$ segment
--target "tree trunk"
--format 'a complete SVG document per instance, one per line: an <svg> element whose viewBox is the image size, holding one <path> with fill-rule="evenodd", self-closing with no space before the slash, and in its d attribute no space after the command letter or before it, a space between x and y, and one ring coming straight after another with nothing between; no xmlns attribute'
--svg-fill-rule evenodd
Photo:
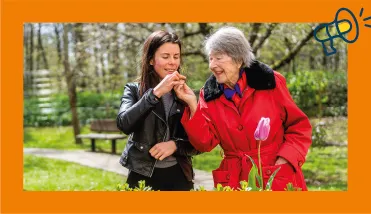
<svg viewBox="0 0 371 214"><path fill-rule="evenodd" d="M119 44L118 31L118 24L114 24L112 28L113 31L112 46L113 51L112 56L112 62L113 66L111 70L110 71L111 76L115 78L114 85L116 85L116 78L118 77L120 70L120 59L119 52L120 54L119 48L120 48Z"/></svg>
<svg viewBox="0 0 371 214"><path fill-rule="evenodd" d="M101 79L100 63L98 55L98 50L99 50L97 46L95 46L94 49L94 58L95 72L95 76L98 77L94 79L95 83L95 88L97 93L100 93L101 91L102 77Z"/></svg>
<svg viewBox="0 0 371 214"><path fill-rule="evenodd" d="M36 54L36 69L37 71L40 70L40 63L41 65L40 61L41 57L40 44L39 38L41 38L41 35L40 26L38 26L37 33L37 39Z"/></svg>
<svg viewBox="0 0 371 214"><path fill-rule="evenodd" d="M99 56L101 67L101 76L103 83L102 81L102 86L101 91L104 91L105 87L106 89L107 82L106 69L104 61L104 55L100 52L99 51ZM102 47L104 46L104 42L102 41L101 45Z"/></svg>
<svg viewBox="0 0 371 214"><path fill-rule="evenodd" d="M39 54L41 54L43 61L44 65L44 69L49 69L49 67L45 51L43 47L42 41L41 30L42 25L43 24L39 23L38 36L38 42Z"/></svg>
<svg viewBox="0 0 371 214"><path fill-rule="evenodd" d="M33 24L30 24L30 42L29 61L30 64L29 65L30 71L33 71L34 70L33 63L33 59L34 43L33 39L34 35L34 29Z"/></svg>
<svg viewBox="0 0 371 214"><path fill-rule="evenodd" d="M322 61L322 66L324 71L327 71L327 60L328 56L323 52Z"/></svg>
<svg viewBox="0 0 371 214"><path fill-rule="evenodd" d="M67 84L69 100L72 116L72 124L74 132L75 142L77 144L82 144L82 140L76 137L80 133L80 129L77 110L76 106L77 102L76 87L76 82L73 69L71 71L69 60L68 36L69 30L69 25L65 23L64 28L63 36L64 56L64 61L65 75Z"/></svg>
<svg viewBox="0 0 371 214"><path fill-rule="evenodd" d="M313 55L314 55L314 52L312 51L310 52L309 61L309 66L310 70L313 70L315 67L315 59Z"/></svg>
<svg viewBox="0 0 371 214"><path fill-rule="evenodd" d="M253 49L253 53L256 54L257 54L259 50L263 45L266 40L271 36L272 32L277 25L276 23L272 23L274 24L270 24L266 32L263 37L261 37L257 44L257 45L252 48Z"/></svg>
<svg viewBox="0 0 371 214"><path fill-rule="evenodd" d="M261 24L262 23L255 23L252 25L252 29L250 33L249 32L249 36L248 40L250 44L251 47L253 47L258 35Z"/></svg>
<svg viewBox="0 0 371 214"><path fill-rule="evenodd" d="M58 64L60 64L62 60L62 52L61 47L60 32L58 28L58 24L54 24L54 30L56 37L56 43L57 41L56 45L58 57Z"/></svg>
<svg viewBox="0 0 371 214"><path fill-rule="evenodd" d="M24 56L25 64L24 62L25 66L24 69L25 71L29 71L30 70L29 67L29 56L30 52L29 48L29 44L28 39L29 41L29 35L28 24L24 24L24 44L25 58Z"/></svg>
<svg viewBox="0 0 371 214"><path fill-rule="evenodd" d="M79 23L78 23L74 25L75 43L75 53L77 65L76 66L77 72L79 72L84 77L80 80L82 80L79 86L82 88L86 88L87 85L85 75L85 69L86 53L84 48L85 44L84 45L85 40L83 32L83 24Z"/></svg>
<svg viewBox="0 0 371 214"><path fill-rule="evenodd" d="M58 59L57 64L57 72L56 76L58 80L57 86L59 89L59 91L62 91L63 86L62 85L63 74L61 73L59 68L62 66L62 49L61 44L60 29L58 28L59 24L54 24L54 29L56 41L56 47Z"/></svg>
<svg viewBox="0 0 371 214"><path fill-rule="evenodd" d="M335 57L334 61L335 59L334 66L334 72L337 72L339 67L340 59L340 54L342 54L342 52L337 52L339 53L335 54L334 58Z"/></svg>
<svg viewBox="0 0 371 214"><path fill-rule="evenodd" d="M32 70L29 68L30 54L29 39L30 35L29 24L25 24L24 27L24 49L25 53L24 62L25 67L24 70L24 95L27 96L31 95L31 88L32 84L31 79L31 74L33 74L29 71Z"/></svg>

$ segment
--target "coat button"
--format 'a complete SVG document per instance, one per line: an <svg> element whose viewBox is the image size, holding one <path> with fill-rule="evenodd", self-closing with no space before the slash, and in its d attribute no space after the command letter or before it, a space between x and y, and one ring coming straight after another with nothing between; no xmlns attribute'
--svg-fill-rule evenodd
<svg viewBox="0 0 371 214"><path fill-rule="evenodd" d="M269 170L266 170L266 174L269 175L273 174L272 173L271 170L267 169Z"/></svg>
<svg viewBox="0 0 371 214"><path fill-rule="evenodd" d="M243 126L241 124L238 126L238 130L241 130L239 131L243 130Z"/></svg>
<svg viewBox="0 0 371 214"><path fill-rule="evenodd" d="M142 151L143 147L143 146L141 146L140 148Z"/></svg>
<svg viewBox="0 0 371 214"><path fill-rule="evenodd" d="M299 161L298 164L300 167L304 164L303 163L302 161Z"/></svg>

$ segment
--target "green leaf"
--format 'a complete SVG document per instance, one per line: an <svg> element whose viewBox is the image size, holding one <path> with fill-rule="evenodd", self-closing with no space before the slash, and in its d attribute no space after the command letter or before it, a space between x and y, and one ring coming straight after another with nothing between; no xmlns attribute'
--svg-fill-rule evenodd
<svg viewBox="0 0 371 214"><path fill-rule="evenodd" d="M261 188L258 188L262 190L264 188L263 185L263 179L261 175L257 174L256 177L257 181L258 179L259 187Z"/></svg>
<svg viewBox="0 0 371 214"><path fill-rule="evenodd" d="M280 169L282 167L280 167L276 169L270 177L266 185L266 190L269 190L267 191L271 190L272 183L274 179L275 176Z"/></svg>
<svg viewBox="0 0 371 214"><path fill-rule="evenodd" d="M254 161L251 157L247 155L247 156L250 160L252 164L251 171L250 169L248 181L249 185L248 186L252 188L253 191L259 190L259 188L260 187L261 190L263 187L262 177L260 176L258 172L259 172L257 167ZM256 179L258 180L259 186L259 187L256 185Z"/></svg>
<svg viewBox="0 0 371 214"><path fill-rule="evenodd" d="M250 170L248 178L248 187L252 188L252 190L255 190L259 188L256 185L256 178L257 172L258 172L256 167L253 166Z"/></svg>
<svg viewBox="0 0 371 214"><path fill-rule="evenodd" d="M215 189L215 191L223 191L223 187L222 184L218 183Z"/></svg>

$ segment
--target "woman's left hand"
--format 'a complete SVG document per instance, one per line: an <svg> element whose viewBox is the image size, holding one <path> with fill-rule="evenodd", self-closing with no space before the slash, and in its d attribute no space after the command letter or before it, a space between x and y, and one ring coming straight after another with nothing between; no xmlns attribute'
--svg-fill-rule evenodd
<svg viewBox="0 0 371 214"><path fill-rule="evenodd" d="M282 157L278 157L278 158L275 163L275 165L285 164L289 162L284 158Z"/></svg>
<svg viewBox="0 0 371 214"><path fill-rule="evenodd" d="M152 157L161 161L162 160L167 157L171 155L175 152L177 148L175 142L173 141L169 141L165 142L162 142L158 143L149 150L150 153Z"/></svg>
<svg viewBox="0 0 371 214"><path fill-rule="evenodd" d="M275 163L275 165L279 165L288 163L288 165L290 165L294 171L294 168L291 163L286 160L286 159L282 157L278 157Z"/></svg>

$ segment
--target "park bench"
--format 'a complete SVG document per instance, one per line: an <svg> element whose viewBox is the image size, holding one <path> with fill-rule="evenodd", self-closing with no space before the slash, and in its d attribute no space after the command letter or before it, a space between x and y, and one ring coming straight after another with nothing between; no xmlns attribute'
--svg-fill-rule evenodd
<svg viewBox="0 0 371 214"><path fill-rule="evenodd" d="M100 119L98 120L93 120L91 123L90 130L96 133L83 134L77 135L77 138L86 139L91 139L91 149L94 153L95 149L95 140L111 140L112 144L112 148L111 152L116 155L116 140L120 139L124 139L127 137L126 135L118 134L121 131L117 128L116 121L117 120L107 119ZM110 134L104 133L101 132L111 132ZM117 132L114 135L113 132Z"/></svg>

